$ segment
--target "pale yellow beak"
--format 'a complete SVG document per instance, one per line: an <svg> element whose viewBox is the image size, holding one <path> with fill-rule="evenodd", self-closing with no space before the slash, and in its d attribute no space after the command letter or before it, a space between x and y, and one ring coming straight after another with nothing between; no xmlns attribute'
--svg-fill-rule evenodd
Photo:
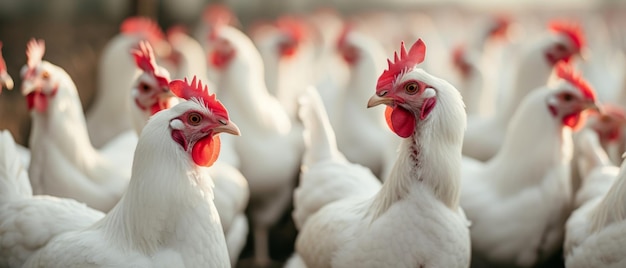
<svg viewBox="0 0 626 268"><path fill-rule="evenodd" d="M8 90L12 90L14 86L14 83L12 79L8 74L9 73L4 72L4 73L0 75L0 89L1 91L2 87L6 87Z"/></svg>
<svg viewBox="0 0 626 268"><path fill-rule="evenodd" d="M230 121L229 121L224 125L222 125L214 128L214 130L215 134L220 133L228 133L236 136L240 136L241 134L239 129L237 125L234 123Z"/></svg>
<svg viewBox="0 0 626 268"><path fill-rule="evenodd" d="M381 104L389 105L393 104L394 100L392 98L386 97L381 97L375 94L369 100L367 104L367 108L369 108L380 105Z"/></svg>
<svg viewBox="0 0 626 268"><path fill-rule="evenodd" d="M602 111L600 107L599 107L597 103L593 102L587 102L584 108L590 110L596 111L600 113L602 113Z"/></svg>

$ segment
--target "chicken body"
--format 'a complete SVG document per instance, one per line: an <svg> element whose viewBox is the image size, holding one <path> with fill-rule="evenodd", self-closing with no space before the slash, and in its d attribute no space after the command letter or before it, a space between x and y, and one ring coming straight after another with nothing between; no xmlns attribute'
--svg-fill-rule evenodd
<svg viewBox="0 0 626 268"><path fill-rule="evenodd" d="M32 72L24 80L22 92L31 104L32 127L30 139L31 161L29 168L30 180L35 194L45 194L63 197L73 198L101 211L108 211L115 205L127 187L132 161L132 156L137 139L136 134L129 132L113 140L97 151L91 144L88 136L81 104L74 83L64 70L48 62L44 61L32 67Z"/></svg>
<svg viewBox="0 0 626 268"><path fill-rule="evenodd" d="M376 78L384 69L384 60L385 54L382 46L376 40L357 30L346 30L337 48L349 65L351 74L346 88L340 91L336 109L335 120L331 121L336 132L339 149L346 156L349 161L368 167L379 179L385 179L390 171L396 156L398 143L387 128L384 118L384 107L373 107L369 109L364 105L371 95L371 88L376 87ZM365 148L368 153L363 153Z"/></svg>
<svg viewBox="0 0 626 268"><path fill-rule="evenodd" d="M624 205L626 194L626 177L625 166L623 163L618 174L606 172L603 180L597 180L589 182L594 186L583 186L582 191L587 187L596 189L593 196L587 195L588 199L573 213L566 225L566 238L564 246L564 253L567 267L621 267L626 265L626 259L624 255L626 224L624 217L626 213ZM607 189L606 185L608 181L614 181Z"/></svg>
<svg viewBox="0 0 626 268"><path fill-rule="evenodd" d="M87 112L86 117L87 128L91 142L96 148L100 148L119 135L131 131L132 133L132 122L129 116L131 113L131 103L129 103L127 97L138 72L131 58L128 57L128 53L139 41L148 39L153 30L160 31L157 24L145 19L143 26L144 30L136 33L120 33L111 39L103 50L101 58L98 64L98 90L93 104ZM124 22L126 23L134 19L132 18ZM155 46L158 44L151 44Z"/></svg>
<svg viewBox="0 0 626 268"><path fill-rule="evenodd" d="M27 261L23 267L82 267L92 265L103 267L229 267L230 263L222 228L214 205L212 188L202 176L196 159L191 152L196 145L206 137L224 131L231 133L238 133L237 127L228 121L228 117L222 118L215 108L199 99L193 99L154 115L143 130L138 143L133 168L133 175L128 190L115 208L100 221L84 229L66 233L56 237ZM188 118L189 113L202 116L199 122Z"/></svg>
<svg viewBox="0 0 626 268"><path fill-rule="evenodd" d="M394 109L408 109L415 117L415 127L412 134L402 141L397 159L389 177L377 192L370 191L355 192L325 206L307 220L303 225L296 244L297 253L308 267L468 267L470 259L469 224L458 204L458 186L460 176L461 146L465 114L460 96L455 88L445 81L435 77L416 67L421 61L417 59L394 80L391 86L377 89L377 95L370 99L369 105L385 103ZM404 93L404 84L419 81L430 86L418 89L419 94L411 95ZM335 174L334 180L338 182L354 183L344 175ZM401 57L415 57L415 47L423 46L420 40L413 45L409 54ZM311 186L316 179L317 187L324 187L322 183L332 181L309 177ZM432 98L436 98L436 106L428 112L426 107ZM403 97L407 103L395 103ZM307 172L313 172L314 164ZM300 192L308 190L301 187Z"/></svg>
<svg viewBox="0 0 626 268"><path fill-rule="evenodd" d="M546 84L555 64L562 58L569 59L572 55L579 53L580 47L577 47L576 43L565 34L559 33L544 34L527 45L521 53L517 65L516 76L507 87L512 87L502 109L491 117L482 117L472 116L468 118L468 127L464 138L463 149L464 155L483 161L487 161L497 153L504 140L508 123L518 107L520 103L529 92Z"/></svg>
<svg viewBox="0 0 626 268"><path fill-rule="evenodd" d="M230 117L239 121L243 132L248 133L235 141L234 147L240 160L239 169L248 181L251 195L249 207L254 228L255 246L255 255L258 263L268 263L268 229L276 223L289 205L303 149L301 127L293 125L288 115L278 101L268 93L263 80L263 67L259 53L250 39L237 29L227 26L217 29L217 37L213 42L216 47L208 52L215 59L214 64L220 71L220 78L216 81L221 93L220 98L224 104L230 107Z"/></svg>
<svg viewBox="0 0 626 268"><path fill-rule="evenodd" d="M15 268L21 267L31 254L43 247L53 238L60 234L84 228L103 218L104 214L72 199L57 198L50 196L33 196L26 168L20 161L14 140L8 131L0 131L0 248L0 266Z"/></svg>
<svg viewBox="0 0 626 268"><path fill-rule="evenodd" d="M572 156L572 146L571 129L563 125L561 116L567 117L570 113L576 115L594 102L578 92L572 84L562 82L557 89L539 88L528 94L512 119L503 145L496 156L484 164L477 161L464 161L461 203L471 223L472 247L474 252L473 261L485 261L489 263L508 266L531 267L544 261L558 250L563 241L564 225L571 210L572 197L570 175L570 163ZM572 102L559 100L573 97Z"/></svg>

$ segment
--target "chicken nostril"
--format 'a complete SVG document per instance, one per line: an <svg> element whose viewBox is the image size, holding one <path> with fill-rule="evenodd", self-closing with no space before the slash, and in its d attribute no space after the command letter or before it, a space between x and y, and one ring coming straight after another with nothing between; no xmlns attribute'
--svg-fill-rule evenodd
<svg viewBox="0 0 626 268"><path fill-rule="evenodd" d="M384 96L389 92L385 90L386 91L382 91L376 95L380 96L378 97L383 97Z"/></svg>

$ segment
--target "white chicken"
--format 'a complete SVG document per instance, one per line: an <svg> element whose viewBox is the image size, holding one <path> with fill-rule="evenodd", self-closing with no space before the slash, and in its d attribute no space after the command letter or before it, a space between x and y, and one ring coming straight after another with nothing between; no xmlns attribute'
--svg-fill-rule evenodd
<svg viewBox="0 0 626 268"><path fill-rule="evenodd" d="M73 198L93 208L106 212L116 204L126 188L131 174L132 157L137 138L133 133L116 138L97 151L91 144L87 132L82 108L75 85L70 77L62 68L42 60L45 50L44 41L31 39L27 47L28 62L22 69L22 93L25 97L33 120L30 139L31 161L29 168L30 179L34 193Z"/></svg>
<svg viewBox="0 0 626 268"><path fill-rule="evenodd" d="M328 204L306 220L297 239L296 246L297 254L308 267L468 267L470 260L470 243L468 223L459 205L461 146L466 117L461 96L455 88L444 80L434 77L416 66L423 61L425 54L425 44L419 39L407 52L403 43L399 53L379 78L376 88L376 94L368 102L369 107L385 103L391 112L386 114L393 132L403 138L393 170L377 192L354 194ZM343 178L348 174L336 174L333 180L354 184L350 179ZM313 188L325 186L311 181L307 184ZM323 181L309 176L308 180L333 182L327 178ZM307 172L313 173L314 166L308 167ZM308 190L301 188L301 193Z"/></svg>
<svg viewBox="0 0 626 268"><path fill-rule="evenodd" d="M583 185L578 193L576 202L581 206L573 212L566 225L566 236L564 244L564 255L567 267L623 267L626 263L624 256L624 248L626 244L625 235L626 227L624 219L626 212L624 207L626 194L626 160L619 168L611 164L599 143L598 134L588 130L586 135L582 137L584 143L581 147L596 160L596 166L583 181Z"/></svg>
<svg viewBox="0 0 626 268"><path fill-rule="evenodd" d="M249 207L254 235L255 262L261 266L270 263L268 252L268 232L270 227L276 223L289 205L297 174L303 149L302 130L292 123L288 115L278 101L268 93L264 81L261 57L250 39L240 31L227 25L223 25L214 29L208 54L214 68L220 71L220 76L216 82L220 90L220 99L230 108L230 116L241 125L242 131L247 134L236 140L235 147L240 159L240 171L248 180L251 196Z"/></svg>
<svg viewBox="0 0 626 268"><path fill-rule="evenodd" d="M336 114L335 109L338 97L344 88L348 78L349 70L347 65L344 60L337 56L336 49L337 39L340 35L344 27L342 19L336 10L326 8L322 8L308 15L308 20L312 34L315 49L315 59L311 68L313 72L313 79L315 87L319 93L330 116Z"/></svg>
<svg viewBox="0 0 626 268"><path fill-rule="evenodd" d="M248 222L244 211L248 203L249 191L246 179L236 168L226 162L220 157L210 168L204 168L203 174L208 177L205 181L212 180L211 184L215 183L215 197L214 201L225 233L231 263L235 264L245 244L248 231ZM138 77L132 90L133 104L133 111L137 111L134 115L134 121L138 136L150 117L150 116L163 109L167 109L181 100L171 93L169 86L169 80L164 69L156 64L150 44L146 42L141 42L138 50L134 50L133 54L138 68L142 69L143 73ZM220 138L220 156L225 148L230 154L234 153L233 144L230 140L226 143ZM195 75L191 85L195 85L197 79Z"/></svg>
<svg viewBox="0 0 626 268"><path fill-rule="evenodd" d="M601 162L601 166L608 166L617 169L614 165L619 164L616 160L621 158L616 155L624 145L623 137L624 129L626 126L626 117L623 110L619 107L607 104L601 105L602 113L590 113L584 129L574 134L574 156L572 164L572 188L574 193L578 192L581 185L581 178L587 177ZM596 152L596 142L598 147L601 148L602 152ZM591 138L587 136L597 134L597 138ZM589 134L590 130L596 134ZM608 154L611 151L613 155ZM590 139L594 142L589 142ZM597 157L601 155L604 157Z"/></svg>
<svg viewBox="0 0 626 268"><path fill-rule="evenodd" d="M469 41L469 45L464 43L459 43L452 49L452 65L456 70L459 75L458 77L457 88L461 91L468 116L487 116L493 112L494 100L494 93L489 85L485 83L484 74L482 68L484 61L484 52L486 44L493 39L500 39L506 32L510 23L507 17L501 16L497 16L481 23L481 27L477 27L478 30L472 34ZM496 63L493 59L489 63L498 67Z"/></svg>
<svg viewBox="0 0 626 268"><path fill-rule="evenodd" d="M544 261L556 252L562 244L564 231L564 224L571 210L572 197L570 175L570 164L572 156L572 129L580 127L583 110L595 107L595 94L592 88L565 63L556 65L556 74L560 78L558 84L550 87L546 86L531 91L524 99L510 122L504 142L497 154L486 163L464 161L461 200L461 204L472 224L471 230L473 257L473 263L485 262L512 267L531 267Z"/></svg>
<svg viewBox="0 0 626 268"><path fill-rule="evenodd" d="M542 86L547 82L555 64L560 61L569 61L573 55L579 54L586 42L580 28L576 25L560 22L552 22L550 26L551 34L547 34L536 40L527 47L525 51L521 52L520 61L516 71L517 76L508 87L512 87L508 99L502 109L492 117L469 117L463 145L463 154L481 161L486 161L496 154L503 143L507 125L522 100L530 91Z"/></svg>
<svg viewBox="0 0 626 268"><path fill-rule="evenodd" d="M208 79L208 68L204 50L198 41L188 35L186 29L182 26L172 26L167 31L167 40L171 46L171 50L169 56L165 58L162 62L170 64L175 71L170 72L173 79L183 79L183 78L196 76L199 81L204 81L209 88L215 88L213 81Z"/></svg>
<svg viewBox="0 0 626 268"><path fill-rule="evenodd" d="M132 17L125 20L120 27L120 33L108 42L102 53L98 68L98 88L94 102L86 114L86 119L89 137L92 144L99 149L113 138L121 134L125 135L129 132L132 133L132 124L130 116L131 105L128 101L129 90L137 74L136 67L128 56L128 52L141 40L148 40L157 51L158 55L163 54L170 49L163 38L163 34L159 26L152 20L140 17Z"/></svg>
<svg viewBox="0 0 626 268"><path fill-rule="evenodd" d="M349 162L338 148L334 132L320 96L314 88L309 87L300 98L299 116L305 128L304 135L306 148L304 153L300 176L300 183L294 192L294 210L292 214L295 224L298 229L302 228L307 219L325 205L341 199L347 196L359 195L372 196L380 190L381 184L378 178L367 167Z"/></svg>
<svg viewBox="0 0 626 268"><path fill-rule="evenodd" d="M196 85L177 80L171 82L170 87L176 94L188 100L152 116L139 138L133 166L133 176L127 191L115 208L102 219L89 227L63 234L54 238L27 260L24 267L83 267L88 266L111 267L229 267L230 263L222 229L213 201L213 188L201 174L200 166L212 166L219 153L219 138L217 134L222 132L239 135L238 127L230 121L225 107L199 83Z"/></svg>
<svg viewBox="0 0 626 268"><path fill-rule="evenodd" d="M148 42L142 41L138 43L138 48L132 50L132 55L134 59L136 67L141 71L138 75L133 84L130 95L132 100L131 110L133 126L137 135L139 135L150 116L164 109L167 109L179 103L178 100L171 92L169 88L170 78L169 72L164 68L156 64L156 60L151 46Z"/></svg>
<svg viewBox="0 0 626 268"><path fill-rule="evenodd" d="M90 208L83 204L71 199L58 198L50 196L33 196L26 167L19 160L17 147L9 131L3 130L0 134L0 267L19 268L36 251L47 244L51 239L59 234L84 228L104 217L104 213Z"/></svg>
<svg viewBox="0 0 626 268"><path fill-rule="evenodd" d="M297 121L297 96L302 93L313 78L311 72L304 71L312 65L314 54L313 44L310 35L310 31L305 23L301 18L290 16L282 16L271 24L260 25L256 32L254 41L258 49L264 63L265 79L268 92L276 97L283 106L293 122Z"/></svg>
<svg viewBox="0 0 626 268"><path fill-rule="evenodd" d="M337 107L332 110L336 111L331 122L335 130L339 149L346 156L349 161L366 166L380 179L385 179L395 160L398 142L388 130L385 123L383 107L373 107L369 109L364 105L371 95L371 89L376 87L376 78L385 68L385 53L381 44L367 35L350 26L346 26L337 43L337 50L350 67L350 77L345 89L341 90L337 97ZM368 153L363 153L365 148Z"/></svg>
<svg viewBox="0 0 626 268"><path fill-rule="evenodd" d="M613 183L619 172L619 167L614 165L609 159L605 151L601 146L601 141L600 134L590 129L583 129L578 135L577 141L579 149L578 159L581 177L582 177L579 188L575 190L574 208L576 209L587 203L591 200L597 197L602 197L606 194Z"/></svg>

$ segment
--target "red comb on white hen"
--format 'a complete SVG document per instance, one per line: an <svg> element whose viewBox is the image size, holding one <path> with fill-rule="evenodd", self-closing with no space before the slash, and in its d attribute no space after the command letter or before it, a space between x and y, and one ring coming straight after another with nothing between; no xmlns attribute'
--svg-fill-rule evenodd
<svg viewBox="0 0 626 268"><path fill-rule="evenodd" d="M228 113L226 109L222 103L216 99L216 94L210 94L206 85L203 86L201 81L198 80L197 81L195 75L190 84L187 79L181 80L175 80L170 83L170 89L175 95L179 97L187 100L191 100L195 99L204 105L208 108L214 113L223 117L228 118Z"/></svg>
<svg viewBox="0 0 626 268"><path fill-rule="evenodd" d="M154 44L159 41L164 39L164 35L162 30L158 24L153 20L149 18L143 17L131 17L123 21L120 27L120 32L127 35L131 35L140 34L150 42Z"/></svg>
<svg viewBox="0 0 626 268"><path fill-rule="evenodd" d="M279 46L279 48L281 55L289 57L294 55L297 51L297 49L301 42L305 39L307 34L307 30L304 22L295 17L289 16L283 16L276 20L275 24L279 31L281 31L288 39Z"/></svg>
<svg viewBox="0 0 626 268"><path fill-rule="evenodd" d="M412 46L407 54L406 48L403 41L401 44L400 51L400 55L398 55L398 51L394 52L394 61L387 59L388 65L388 69L383 72L378 81L376 86L377 90L377 94L384 90L392 83L401 72L407 71L414 67L418 64L423 62L425 57L426 49L425 45L421 39L418 39Z"/></svg>
<svg viewBox="0 0 626 268"><path fill-rule="evenodd" d="M584 79L580 73L575 72L572 66L564 62L559 62L555 67L556 71L556 75L560 78L566 81L576 87L585 97L595 101L596 99L596 94L594 90L590 84Z"/></svg>
<svg viewBox="0 0 626 268"><path fill-rule="evenodd" d="M558 20L554 20L549 23L549 29L554 32L564 34L568 36L576 46L579 49L585 47L586 43L585 37L581 27L578 24L570 22Z"/></svg>
<svg viewBox="0 0 626 268"><path fill-rule="evenodd" d="M167 87L169 83L169 79L162 75L160 73L157 67L156 60L151 46L148 42L142 41L139 44L137 49L132 49L131 52L134 58L137 67L143 71L152 74L157 80L160 86Z"/></svg>

